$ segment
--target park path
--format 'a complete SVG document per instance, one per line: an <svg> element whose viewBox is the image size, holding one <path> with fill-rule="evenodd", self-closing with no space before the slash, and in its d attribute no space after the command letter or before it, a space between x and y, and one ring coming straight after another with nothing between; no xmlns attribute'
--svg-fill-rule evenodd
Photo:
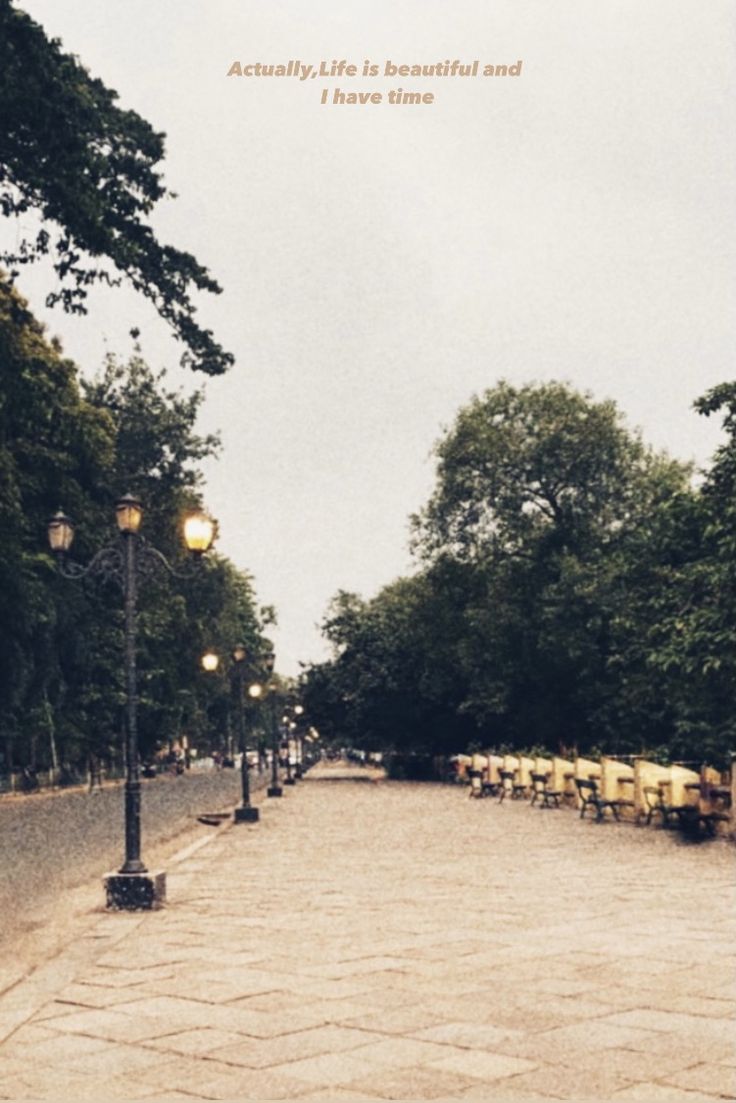
<svg viewBox="0 0 736 1103"><path fill-rule="evenodd" d="M520 803L468 800L462 788L387 782L363 770L355 781L344 768L324 764L278 800L261 801L261 823L220 829L168 867L168 907L156 913L115 915L93 910L79 918L66 948L0 997L0 1097L8 1099L297 1099L638 1100L695 1102L736 1097L733 846L723 840L688 846L667 832L580 821L572 811L539 810Z"/></svg>

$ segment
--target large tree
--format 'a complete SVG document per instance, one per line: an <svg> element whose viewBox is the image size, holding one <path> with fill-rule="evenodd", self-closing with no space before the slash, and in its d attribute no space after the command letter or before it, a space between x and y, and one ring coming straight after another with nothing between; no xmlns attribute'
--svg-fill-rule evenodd
<svg viewBox="0 0 736 1103"><path fill-rule="evenodd" d="M186 348L181 362L213 376L224 372L234 360L196 320L192 291L220 292L220 287L192 255L160 242L147 220L156 204L170 194L157 167L164 155L164 137L136 113L117 106L118 94L88 72L75 57L62 51L59 40L49 40L40 26L8 0L0 1L0 211L7 216L21 216L33 209L43 220L35 237L22 236L16 248L0 255L10 274L1 278L13 284L22 266L49 255L58 278L58 289L48 294L47 305L60 302L67 311L84 313L88 288L96 282L117 283L122 275L155 306Z"/></svg>
<svg viewBox="0 0 736 1103"><path fill-rule="evenodd" d="M649 638L651 670L666 678L676 718L670 744L674 756L691 757L694 748L702 748L703 754L725 766L736 751L736 592L736 382L717 385L694 403L700 415L721 417L727 438L716 452L712 464L690 509L678 517L679 555L668 574L666 587L652 597L656 613Z"/></svg>
<svg viewBox="0 0 736 1103"><path fill-rule="evenodd" d="M666 672L652 660L656 635L669 608L667 594L683 563L696 554L700 532L698 498L689 485L689 468L649 449L625 425L613 402L598 402L560 382L518 387L502 382L465 406L438 445L437 486L425 510L413 521L422 570L412 578L393 582L368 603L343 594L332 606L324 630L335 647L335 658L312 674L313 688L330 694L346 728L393 745L439 748L445 742L459 749L471 742L500 747L594 750L636 753L664 744L683 750L675 738L681 717Z"/></svg>

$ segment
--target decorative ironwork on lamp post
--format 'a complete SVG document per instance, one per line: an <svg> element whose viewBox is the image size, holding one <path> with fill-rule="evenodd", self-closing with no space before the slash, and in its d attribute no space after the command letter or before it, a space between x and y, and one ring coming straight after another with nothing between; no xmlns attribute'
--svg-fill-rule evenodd
<svg viewBox="0 0 736 1103"><path fill-rule="evenodd" d="M125 840L125 858L120 870L105 877L108 908L135 910L159 906L165 898L165 873L150 874L141 858L141 789L137 721L136 621L139 580L161 569L174 577L183 577L171 565L163 554L146 540L139 532L144 513L141 501L128 493L117 502L115 510L119 538L99 550L86 566L66 559L74 538L74 523L60 509L48 522L48 540L61 574L67 578L77 580L95 576L117 583L122 588L124 604L124 663L126 700L125 755L126 778L124 792ZM195 512L184 523L184 543L193 556L199 557L211 547L214 536L214 522L203 513Z"/></svg>

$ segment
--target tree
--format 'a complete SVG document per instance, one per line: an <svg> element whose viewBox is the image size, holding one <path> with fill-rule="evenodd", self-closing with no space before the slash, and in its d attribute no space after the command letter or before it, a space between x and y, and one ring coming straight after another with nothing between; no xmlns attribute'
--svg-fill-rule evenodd
<svg viewBox="0 0 736 1103"><path fill-rule="evenodd" d="M62 500L79 515L91 518L89 530L80 534L81 554L91 554L96 547L94 534L102 513L98 490L113 453L112 427L108 416L87 404L79 392L74 365L43 338L43 331L16 293L0 286L0 619L5 627L0 637L0 719L5 741L5 765L11 765L17 746L36 746L38 727L53 731L52 713L63 680L62 661L70 652L67 628L85 615L85 594L76 594L63 610L51 581L50 561L44 549L46 521Z"/></svg>
<svg viewBox="0 0 736 1103"><path fill-rule="evenodd" d="M450 623L455 611L424 572L389 584L368 603L353 593L340 592L333 600L322 628L334 648L333 661L314 665L306 671L304 694L309 714L323 735L368 749L411 750L427 754L448 753L471 736L473 725L460 711L462 696L453 649L458 641Z"/></svg>
<svg viewBox="0 0 736 1103"><path fill-rule="evenodd" d="M650 668L666 678L676 717L670 744L674 756L704 758L725 767L736 750L736 717L733 704L736 691L736 383L724 383L710 390L695 403L696 410L703 416L721 415L727 441L718 448L695 501L681 521L681 557L669 574L667 588L658 595L656 615L650 635Z"/></svg>
<svg viewBox="0 0 736 1103"><path fill-rule="evenodd" d="M487 560L490 555L530 557L550 550L581 549L585 544L612 538L637 510L642 477L646 478L656 460L635 435L626 430L613 401L599 402L559 382L517 387L502 381L463 408L438 445L437 488L425 510L413 518L416 548L426 560L441 552L465 560Z"/></svg>
<svg viewBox="0 0 736 1103"><path fill-rule="evenodd" d="M137 291L149 298L186 349L181 362L213 376L223 373L234 360L195 319L196 311L190 297L192 289L220 293L218 285L192 255L160 242L146 220L157 203L170 195L156 167L164 155L164 136L134 112L117 106L118 94L90 75L74 56L61 52L59 40L48 40L40 26L8 0L0 0L0 179L0 209L5 216L19 216L35 209L44 221L34 239L23 237L16 250L0 254L0 262L11 269L5 280L12 285L24 265L50 254L60 287L48 296L47 306L60 302L66 311L85 313L88 288L96 282L120 283L115 271L123 274Z"/></svg>
<svg viewBox="0 0 736 1103"><path fill-rule="evenodd" d="M559 382L516 388L503 382L465 407L438 446L438 485L426 510L414 520L417 548L429 564L448 561L466 564L477 576L466 606L465 677L472 690L467 704L486 733L517 746L622 746L611 700L616 662L620 664L625 591L642 554L642 535L669 501L687 491L688 468L648 449L625 426L613 402L597 402Z"/></svg>
<svg viewBox="0 0 736 1103"><path fill-rule="evenodd" d="M57 344L50 344L16 292L0 287L0 618L0 731L6 771L17 761L83 767L90 752L105 759L118 754L125 696L122 674L122 604L116 585L78 585L59 576L46 546L46 525L60 503L77 522L73 556L84 563L115 534L114 503L128 489L140 494L145 504L144 532L180 568L185 558L179 531L182 512L201 503L201 460L217 452L218 438L195 431L201 392L186 397L166 387L165 373L154 374L137 352L126 366L109 357L97 379L80 386L75 365L63 357ZM257 609L251 577L220 556L210 555L189 582L148 579L140 594L139 669L141 752L147 755L183 729L208 739L207 710L212 701L211 686L199 676L201 652L208 646L228 647L242 638L256 649L272 611Z"/></svg>
<svg viewBox="0 0 736 1103"><path fill-rule="evenodd" d="M415 545L423 566L413 578L397 580L368 602L342 593L332 604L323 629L336 650L332 662L309 671L313 693L332 702L326 711L336 727L387 746L459 750L470 744L507 748L639 753L664 744L682 751L683 687L675 690L662 666L653 661L657 633L665 630L673 581L697 550L702 529L700 500L690 486L689 468L649 449L625 425L613 402L599 402L558 382L517 388L502 382L463 408L440 442L437 485L427 507L414 521Z"/></svg>

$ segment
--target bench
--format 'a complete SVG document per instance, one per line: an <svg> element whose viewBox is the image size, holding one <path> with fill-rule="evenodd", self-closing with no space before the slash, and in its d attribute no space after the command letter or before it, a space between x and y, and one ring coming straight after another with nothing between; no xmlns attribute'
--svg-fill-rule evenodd
<svg viewBox="0 0 736 1103"><path fill-rule="evenodd" d="M713 810L706 812L701 810L697 805L689 804L674 805L666 803L663 786L644 786L643 793L647 807L645 822L648 827L656 813L661 816L663 827L669 827L673 817L677 819L678 825L685 833L699 832L701 825L709 836L715 836L717 823L731 820L729 815L726 811Z"/></svg>
<svg viewBox="0 0 736 1103"><path fill-rule="evenodd" d="M669 815L673 811L673 807L666 804L664 797L664 789L660 786L647 785L643 787L642 791L646 806L646 813L640 812L637 818L637 822L640 822L641 817L645 815L645 822L646 826L650 825L654 815L659 814L662 820L662 826L669 826Z"/></svg>
<svg viewBox="0 0 736 1103"><path fill-rule="evenodd" d="M503 802L507 792L513 796L513 784L516 770L502 770L499 771L500 784L499 795L499 803Z"/></svg>
<svg viewBox="0 0 736 1103"><path fill-rule="evenodd" d="M528 792L528 785L520 782L513 782L511 788L511 799L513 800L526 799Z"/></svg>
<svg viewBox="0 0 736 1103"><path fill-rule="evenodd" d="M548 783L550 776L550 772L543 773L537 772L530 773L531 783L531 804L537 803L537 798L541 798L539 807L542 808L560 807L560 800L562 796L561 790L556 790L548 788Z"/></svg>
<svg viewBox="0 0 736 1103"><path fill-rule="evenodd" d="M693 805L681 805L670 809L677 815L679 826L684 833L697 833L701 826L705 828L706 832L710 837L714 837L716 833L716 826L718 822L726 822L730 820L730 816L725 812L713 810L706 812Z"/></svg>
<svg viewBox="0 0 736 1103"><path fill-rule="evenodd" d="M610 809L616 821L620 820L619 810L622 801L605 799L599 792L597 781L593 779L574 778L581 804L580 818L584 818L587 808L594 808L596 812L596 822L602 822L606 809Z"/></svg>
<svg viewBox="0 0 736 1103"><path fill-rule="evenodd" d="M470 781L470 787L468 795L471 798L480 798L484 796L482 781L482 771L471 768L468 772L468 776Z"/></svg>

